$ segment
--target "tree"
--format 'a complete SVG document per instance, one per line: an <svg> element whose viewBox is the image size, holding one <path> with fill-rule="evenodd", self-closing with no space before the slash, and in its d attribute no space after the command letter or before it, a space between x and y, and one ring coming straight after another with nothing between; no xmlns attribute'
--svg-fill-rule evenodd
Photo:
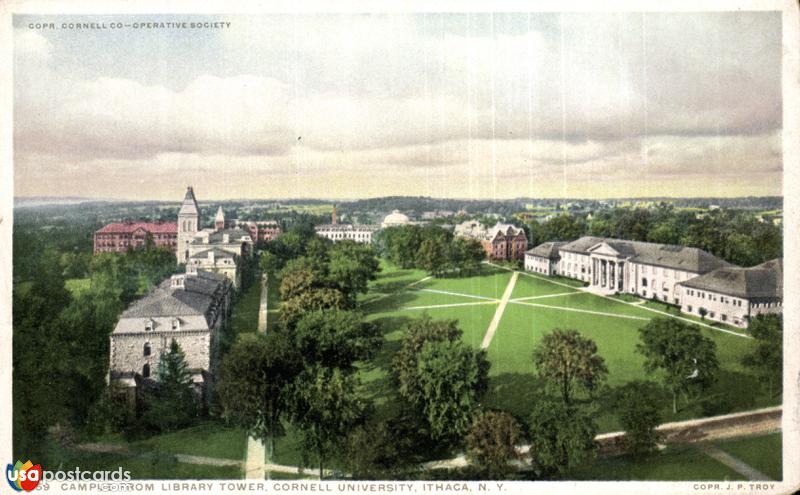
<svg viewBox="0 0 800 495"><path fill-rule="evenodd" d="M415 464L421 462L420 445L417 441L418 432L412 431L413 425L402 420L405 418L390 418L389 420L359 426L349 432L345 449L344 460L350 472L355 479L365 479L369 480L398 478L404 470L408 470Z"/></svg>
<svg viewBox="0 0 800 495"><path fill-rule="evenodd" d="M559 390L563 401L566 405L570 404L574 389L579 388L592 393L600 385L607 375L608 371L603 358L597 354L597 347L593 340L582 336L577 330L564 330L556 328L550 333L545 335L533 352L533 360L539 376L549 384Z"/></svg>
<svg viewBox="0 0 800 495"><path fill-rule="evenodd" d="M403 336L400 348L394 356L392 364L392 378L398 386L399 393L404 396L411 397L418 392L420 387L417 374L418 358L423 346L427 342L454 342L461 338L462 332L457 326L457 320L432 320L429 315L425 314L423 316L407 324L403 330Z"/></svg>
<svg viewBox="0 0 800 495"><path fill-rule="evenodd" d="M486 258L486 253L478 240L461 237L454 237L450 245L450 257L452 268L460 274L474 274L480 271L482 261Z"/></svg>
<svg viewBox="0 0 800 495"><path fill-rule="evenodd" d="M356 312L333 309L334 310L308 312L299 320L291 336L296 348L303 357L305 362L318 364L328 367L335 367L347 370L351 369L355 361L367 359L374 355L380 347L382 339L378 327L373 324L364 322L361 314Z"/></svg>
<svg viewBox="0 0 800 495"><path fill-rule="evenodd" d="M428 342L423 345L418 358L415 380L420 389L405 396L413 404L419 408L426 419L433 439L440 440L454 440L462 437L469 429L480 404L480 400L488 387L488 372L490 365L483 350L477 351L459 341L453 342Z"/></svg>
<svg viewBox="0 0 800 495"><path fill-rule="evenodd" d="M233 423L247 430L250 435L267 443L267 454L272 455L272 438L284 435L284 431L280 420L282 416L288 413L291 396L291 386L302 366L294 347L283 334L271 331L268 335L258 334L242 334L226 355L221 362L218 391L223 408L223 416Z"/></svg>
<svg viewBox="0 0 800 495"><path fill-rule="evenodd" d="M325 288L313 288L303 292L296 296L282 301L279 317L280 321L284 328L291 330L295 327L296 323L307 313L314 311L344 309L348 308L348 301L339 289Z"/></svg>
<svg viewBox="0 0 800 495"><path fill-rule="evenodd" d="M702 307L698 308L698 314L700 315L701 319L703 321L708 313L708 311L706 308Z"/></svg>
<svg viewBox="0 0 800 495"><path fill-rule="evenodd" d="M529 420L531 462L546 476L555 474L562 475L594 454L595 446L594 438L597 431L594 421L585 409L567 405L562 401L544 397L535 406Z"/></svg>
<svg viewBox="0 0 800 495"><path fill-rule="evenodd" d="M415 261L416 266L434 275L441 275L447 258L447 248L441 238L432 237L424 240L417 251Z"/></svg>
<svg viewBox="0 0 800 495"><path fill-rule="evenodd" d="M171 339L169 351L162 354L159 360L157 371L158 386L155 390L154 395L148 397L144 421L154 429L162 431L171 431L188 425L199 413L197 397L195 393L191 374L186 363L185 355L175 339Z"/></svg>
<svg viewBox="0 0 800 495"><path fill-rule="evenodd" d="M268 276L272 276L278 268L278 263L279 261L276 255L268 251L261 251L259 258L258 266L260 271Z"/></svg>
<svg viewBox="0 0 800 495"><path fill-rule="evenodd" d="M503 478L510 468L509 461L517 457L516 444L520 437L520 426L513 416L505 412L489 411L475 418L473 425L466 439L467 451L467 456L471 463L479 468L488 478L495 479Z"/></svg>
<svg viewBox="0 0 800 495"><path fill-rule="evenodd" d="M375 280L380 269L379 263L371 246L348 240L335 243L329 250L329 278L351 302L350 306L354 306L356 294L367 292L369 281Z"/></svg>
<svg viewBox="0 0 800 495"><path fill-rule="evenodd" d="M359 383L355 375L347 373L337 368L328 368L318 365L311 365L298 375L293 388L291 411L292 422L302 429L304 438L303 447L305 456L310 452L315 453L318 461L320 478L323 478L325 461L332 450L341 447L348 432L365 419L369 405L360 397L357 390Z"/></svg>
<svg viewBox="0 0 800 495"><path fill-rule="evenodd" d="M660 410L660 403L661 395L653 382L634 381L628 383L616 390L614 397L614 406L618 417L625 431L623 441L627 451L635 456L645 455L657 451L658 446L661 436L655 428L661 423Z"/></svg>
<svg viewBox="0 0 800 495"><path fill-rule="evenodd" d="M672 392L673 402L673 413L677 413L677 399L679 392L687 393L696 388L704 390L714 383L719 367L714 341L702 335L699 327L671 318L655 318L639 330L641 342L637 344L637 351L645 356L644 369L648 374L662 369L664 385Z"/></svg>
<svg viewBox="0 0 800 495"><path fill-rule="evenodd" d="M773 398L773 385L781 383L783 366L783 337L782 316L777 314L759 315L749 321L748 331L756 341L756 346L753 352L744 356L742 363L746 366L755 370L760 380L768 385L768 397Z"/></svg>

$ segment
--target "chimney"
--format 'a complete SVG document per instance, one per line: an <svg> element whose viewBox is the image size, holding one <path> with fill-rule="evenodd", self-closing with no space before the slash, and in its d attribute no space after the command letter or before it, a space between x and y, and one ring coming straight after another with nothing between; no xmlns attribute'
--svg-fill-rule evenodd
<svg viewBox="0 0 800 495"><path fill-rule="evenodd" d="M230 235L228 234L223 234L223 243L228 244L226 243L230 243Z"/></svg>
<svg viewBox="0 0 800 495"><path fill-rule="evenodd" d="M333 206L331 218L331 222L333 225L337 225L337 218L336 205L334 204Z"/></svg>

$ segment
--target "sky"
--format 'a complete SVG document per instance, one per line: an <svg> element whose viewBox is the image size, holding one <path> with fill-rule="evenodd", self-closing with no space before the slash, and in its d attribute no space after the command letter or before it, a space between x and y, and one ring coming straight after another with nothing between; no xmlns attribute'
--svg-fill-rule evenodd
<svg viewBox="0 0 800 495"><path fill-rule="evenodd" d="M349 199L395 195L500 199L507 198L782 195L781 17L779 12L706 13L334 14L219 16L14 16L14 196L78 196L145 200L180 199L187 185L193 185L200 199L269 198L316 198ZM100 24L162 22L224 22L217 28L175 28L69 29L70 22ZM37 23L54 23L55 29L36 28Z"/></svg>

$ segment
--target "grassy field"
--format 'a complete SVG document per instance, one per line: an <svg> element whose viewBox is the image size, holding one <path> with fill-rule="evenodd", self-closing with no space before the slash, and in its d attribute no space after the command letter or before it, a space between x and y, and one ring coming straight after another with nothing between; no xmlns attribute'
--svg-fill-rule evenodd
<svg viewBox="0 0 800 495"><path fill-rule="evenodd" d="M759 436L714 442L716 446L777 481L782 479L782 437L780 433Z"/></svg>
<svg viewBox="0 0 800 495"><path fill-rule="evenodd" d="M581 466L570 473L569 478L577 480L591 480L630 481L637 480L666 481L741 480L745 479L741 475L715 460L691 445L676 445L669 447L664 451L638 461L626 455L603 458L597 459Z"/></svg>
<svg viewBox="0 0 800 495"><path fill-rule="evenodd" d="M78 467L83 471L115 471L121 468L130 471L132 480L143 479L242 479L242 473L240 468L236 466L215 466L180 463L172 456L152 452L133 456L80 452L70 452L59 467L47 468L52 470L57 469L64 471L68 471Z"/></svg>
<svg viewBox="0 0 800 495"><path fill-rule="evenodd" d="M166 434L155 436L142 441L135 442L130 445L134 448L143 451L157 451L172 454L183 454L239 460L243 460L245 456L246 442L245 432L238 428L227 427L212 423L197 426Z"/></svg>
<svg viewBox="0 0 800 495"><path fill-rule="evenodd" d="M642 369L643 357L635 351L639 338L638 330L653 318L665 316L648 310L652 304L632 305L619 300L576 291L579 282L520 274L494 337L487 351L492 367L490 371L490 389L485 399L486 407L507 410L524 418L531 410L542 386L535 377L531 356L534 347L544 334L556 328L574 328L596 342L609 370L607 385L614 387L636 379L659 380L659 374L647 376ZM463 332L463 341L478 348L511 276L509 271L486 266L480 276L451 279L429 279L403 290L415 277L424 278L426 274L405 270L395 270L384 264L384 271L375 285L381 287L390 286L400 290L389 297L385 291L380 292L381 299L372 293L364 299L372 302L363 306L370 320L380 325L387 342L374 363L364 369L362 376L368 393L380 403L389 389L388 374L392 356L399 346L403 324L426 313L435 319L457 319ZM721 370L718 382L706 393L706 400L680 401L678 414L673 414L666 395L662 412L664 422L755 408L779 402L765 398L758 383L741 365L741 358L752 349L752 340L703 327L702 332L716 343ZM598 422L601 431L614 431L621 428L609 404L603 404ZM664 310L656 302L651 309Z"/></svg>

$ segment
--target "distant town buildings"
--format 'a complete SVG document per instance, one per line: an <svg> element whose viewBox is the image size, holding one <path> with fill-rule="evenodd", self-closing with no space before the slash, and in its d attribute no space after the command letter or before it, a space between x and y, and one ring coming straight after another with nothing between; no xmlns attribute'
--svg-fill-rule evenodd
<svg viewBox="0 0 800 495"><path fill-rule="evenodd" d="M586 236L571 242L548 242L535 247L525 254L525 270L545 275L560 275L586 282L590 290L606 294L627 293L664 302L681 307L683 312L742 327L747 326L750 318L760 313L780 312L782 297L782 260L776 260L751 268L736 267L698 248Z"/></svg>
<svg viewBox="0 0 800 495"><path fill-rule="evenodd" d="M509 224L498 223L492 227L488 228L476 220L469 220L455 226L454 231L455 236L467 237L478 240L483 247L489 259L504 261L523 260L527 247L527 238L524 230Z"/></svg>
<svg viewBox="0 0 800 495"><path fill-rule="evenodd" d="M156 247L161 247L175 251L177 243L177 224L173 222L116 222L107 225L94 233L94 252L125 252L126 250L144 247L150 239Z"/></svg>
<svg viewBox="0 0 800 495"><path fill-rule="evenodd" d="M252 239L255 243L272 241L282 234L282 229L276 221L249 221L235 220L232 225L236 228L248 231Z"/></svg>

